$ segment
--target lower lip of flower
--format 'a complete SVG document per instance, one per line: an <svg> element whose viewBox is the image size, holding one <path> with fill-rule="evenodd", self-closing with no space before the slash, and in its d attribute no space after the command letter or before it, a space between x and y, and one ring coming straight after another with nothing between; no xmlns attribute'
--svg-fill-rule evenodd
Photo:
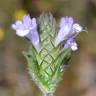
<svg viewBox="0 0 96 96"><path fill-rule="evenodd" d="M23 37L26 36L29 32L29 30L17 30L16 33L16 35L21 36L19 37Z"/></svg>

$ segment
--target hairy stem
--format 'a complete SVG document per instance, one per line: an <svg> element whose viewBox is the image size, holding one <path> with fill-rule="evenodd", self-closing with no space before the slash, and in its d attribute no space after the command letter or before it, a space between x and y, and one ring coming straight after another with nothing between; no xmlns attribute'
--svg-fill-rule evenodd
<svg viewBox="0 0 96 96"><path fill-rule="evenodd" d="M42 96L54 96L54 94L52 93L43 93L42 91Z"/></svg>

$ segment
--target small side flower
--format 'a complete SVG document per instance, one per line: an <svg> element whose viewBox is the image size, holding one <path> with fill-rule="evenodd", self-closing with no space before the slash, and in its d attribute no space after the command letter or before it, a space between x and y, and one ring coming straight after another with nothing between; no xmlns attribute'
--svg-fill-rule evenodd
<svg viewBox="0 0 96 96"><path fill-rule="evenodd" d="M76 37L74 36L70 38L69 38L66 42L64 46L64 50L65 49L69 47L73 50L71 51L75 51L78 50L78 46L76 42L75 43Z"/></svg>

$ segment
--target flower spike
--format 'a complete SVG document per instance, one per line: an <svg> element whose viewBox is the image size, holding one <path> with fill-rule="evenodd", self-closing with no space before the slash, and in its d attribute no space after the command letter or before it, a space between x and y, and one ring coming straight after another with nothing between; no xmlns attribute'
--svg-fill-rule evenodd
<svg viewBox="0 0 96 96"><path fill-rule="evenodd" d="M31 19L29 15L26 15L24 16L22 21L16 21L16 23L11 25L14 30L16 30L16 34L21 37L25 37L29 39L32 43L34 45L30 47L30 44L28 51L24 52L24 56L26 57L28 65L28 70L31 77L36 84L40 89L43 94L42 96L53 96L54 93L57 87L59 82L61 81L63 76L63 72L65 71L68 66L68 63L71 57L73 52L71 51L75 51L78 49L78 45L76 42L76 36L83 31L85 31L78 23L74 23L73 18L71 17L65 17L61 18L60 22L58 26L58 31L56 34L56 24L57 26L55 19L52 15L51 13L42 13L38 19L34 18ZM38 23L38 27L37 25Z"/></svg>

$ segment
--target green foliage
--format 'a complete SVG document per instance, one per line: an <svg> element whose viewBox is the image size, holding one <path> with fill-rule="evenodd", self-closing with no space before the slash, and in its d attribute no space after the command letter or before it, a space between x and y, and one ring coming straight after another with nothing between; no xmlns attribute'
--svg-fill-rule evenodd
<svg viewBox="0 0 96 96"><path fill-rule="evenodd" d="M32 45L29 49L28 52L24 52L24 56L25 56L28 62L28 68L29 72L32 77L32 78L40 89L41 89L42 92L47 93L53 93L55 91L59 81L62 79L63 71L64 71L71 56L71 49L69 48L66 49L61 51L60 48L60 47L54 45L54 41L56 33L56 23L54 18L53 17L50 13L46 14L42 13L44 14L41 14L38 20L40 36L41 40L41 44L40 49L38 52Z"/></svg>

